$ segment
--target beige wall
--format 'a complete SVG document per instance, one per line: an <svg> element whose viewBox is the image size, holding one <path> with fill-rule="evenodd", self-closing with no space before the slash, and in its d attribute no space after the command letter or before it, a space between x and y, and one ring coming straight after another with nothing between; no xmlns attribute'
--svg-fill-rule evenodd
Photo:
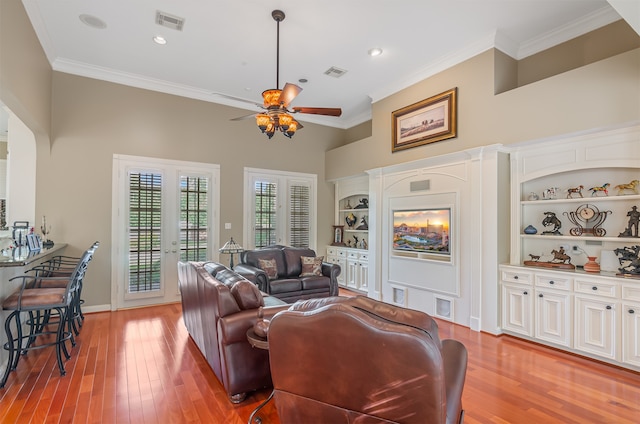
<svg viewBox="0 0 640 424"><path fill-rule="evenodd" d="M230 118L246 115L248 111L61 73L54 72L53 87L52 152L39 152L39 173L48 177L39 179L38 195L41 205L53 227L51 238L69 243L76 248L84 248L97 239L102 242L91 268L92 276L99 275L99 287L91 287L85 297L88 305L110 303L110 260L112 160L113 153L219 164L221 176L220 219L220 245L232 236L237 240L242 240L243 192L243 167L261 168L318 174L318 250L331 241L331 226L333 222L333 185L324 180L324 151L342 144L343 130L305 123L303 129L291 139L276 134L270 141L260 133L252 120L229 122ZM225 222L232 223L232 230L223 230ZM73 190L60 190L66 186Z"/></svg>
<svg viewBox="0 0 640 424"><path fill-rule="evenodd" d="M331 179L338 179L362 173L367 170L495 143L507 144L625 123L640 120L640 48L499 94L494 96L494 78L495 50L488 51L374 104L372 114L373 127L371 137L328 151L326 157L326 176ZM391 154L391 113L396 110L454 87L458 87L458 134L455 138ZM505 63L500 57L497 63Z"/></svg>
<svg viewBox="0 0 640 424"><path fill-rule="evenodd" d="M51 120L51 67L43 51L20 0L1 0L0 5L0 101L10 108L15 115L30 128L34 134L39 145L47 145Z"/></svg>

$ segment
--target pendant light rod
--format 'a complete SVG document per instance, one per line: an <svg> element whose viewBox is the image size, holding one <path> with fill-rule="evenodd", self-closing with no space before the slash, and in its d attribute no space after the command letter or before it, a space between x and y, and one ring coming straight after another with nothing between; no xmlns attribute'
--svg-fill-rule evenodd
<svg viewBox="0 0 640 424"><path fill-rule="evenodd" d="M283 11L279 10L275 10L271 12L273 18L277 23L277 38L276 61L276 89L279 89L279 42L280 38L279 29L280 22L285 19L285 15Z"/></svg>

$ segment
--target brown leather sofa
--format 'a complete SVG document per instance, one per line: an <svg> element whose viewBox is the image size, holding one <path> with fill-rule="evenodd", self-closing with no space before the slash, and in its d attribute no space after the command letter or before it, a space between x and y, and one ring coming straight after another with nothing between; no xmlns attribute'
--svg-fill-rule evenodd
<svg viewBox="0 0 640 424"><path fill-rule="evenodd" d="M253 327L258 318L258 308L263 306L264 318L269 319L278 312L291 306L278 299L260 292L254 284L220 264L212 262L178 262L178 271L184 321L187 330L213 370L216 376L223 385L231 401L237 403L244 400L247 392L271 386L268 350L254 348L249 344L246 334L248 329Z"/></svg>
<svg viewBox="0 0 640 424"><path fill-rule="evenodd" d="M333 423L462 423L464 415L461 399L467 367L467 350L460 342L453 340L439 340L436 322L427 314L383 303L364 297L350 298L330 298L299 302L286 311L278 313L271 321L269 332L270 359L276 406L281 424L314 422Z"/></svg>
<svg viewBox="0 0 640 424"><path fill-rule="evenodd" d="M290 303L303 299L319 298L338 295L338 285L337 278L341 272L340 265L322 262L320 275L306 276L301 276L302 267L301 262L301 257L316 257L316 253L312 249L296 248L279 245L274 245L259 249L245 251L240 256L240 264L235 265L234 270L253 282L264 292ZM260 260L267 261L274 260L277 268L277 274L274 278L270 278L260 265Z"/></svg>

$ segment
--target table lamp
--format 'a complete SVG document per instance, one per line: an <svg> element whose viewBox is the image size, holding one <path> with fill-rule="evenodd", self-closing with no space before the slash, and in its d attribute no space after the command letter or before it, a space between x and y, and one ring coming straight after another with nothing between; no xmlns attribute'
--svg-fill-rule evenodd
<svg viewBox="0 0 640 424"><path fill-rule="evenodd" d="M223 247L219 249L220 254L221 253L229 254L231 255L230 262L230 268L233 269L234 265L233 257L234 253L240 253L244 251L243 247L238 244L234 241L232 237L231 238L231 239L223 245Z"/></svg>

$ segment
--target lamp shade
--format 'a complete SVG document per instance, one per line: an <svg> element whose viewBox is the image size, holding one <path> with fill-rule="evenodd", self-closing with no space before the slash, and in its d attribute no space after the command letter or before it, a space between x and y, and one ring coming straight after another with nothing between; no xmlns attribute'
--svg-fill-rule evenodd
<svg viewBox="0 0 640 424"><path fill-rule="evenodd" d="M218 252L231 254L235 253L239 253L244 251L243 247L238 244L231 238L229 241L224 244L222 248L221 247Z"/></svg>

